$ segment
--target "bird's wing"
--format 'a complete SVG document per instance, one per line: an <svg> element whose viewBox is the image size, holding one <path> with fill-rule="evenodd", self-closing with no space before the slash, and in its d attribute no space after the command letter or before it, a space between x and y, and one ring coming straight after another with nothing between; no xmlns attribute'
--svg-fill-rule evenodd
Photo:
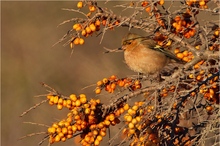
<svg viewBox="0 0 220 146"><path fill-rule="evenodd" d="M168 50L166 50L162 47L156 44L155 41L147 39L143 39L142 42L143 45L147 46L152 49L156 51L162 52L164 54L168 57L178 62L183 62L179 59L172 53Z"/></svg>

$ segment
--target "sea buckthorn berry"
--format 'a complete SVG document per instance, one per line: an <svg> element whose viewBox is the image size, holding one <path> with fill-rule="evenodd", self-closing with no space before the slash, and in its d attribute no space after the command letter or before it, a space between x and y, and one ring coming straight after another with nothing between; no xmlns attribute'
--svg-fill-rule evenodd
<svg viewBox="0 0 220 146"><path fill-rule="evenodd" d="M216 30L214 33L214 34L217 38L219 35L219 30Z"/></svg>
<svg viewBox="0 0 220 146"><path fill-rule="evenodd" d="M131 115L127 115L126 114L125 119L127 122L131 122L132 120L132 116Z"/></svg>
<svg viewBox="0 0 220 146"><path fill-rule="evenodd" d="M211 112L213 110L212 106L207 106L206 109L207 112Z"/></svg>
<svg viewBox="0 0 220 146"><path fill-rule="evenodd" d="M83 2L81 1L80 0L77 4L78 9L79 8L82 8L83 6Z"/></svg>
<svg viewBox="0 0 220 146"><path fill-rule="evenodd" d="M60 139L59 135L56 135L55 138L55 142L59 142L60 140Z"/></svg>
<svg viewBox="0 0 220 146"><path fill-rule="evenodd" d="M95 90L96 95L97 94L100 94L101 92L101 88L97 87Z"/></svg>
<svg viewBox="0 0 220 146"><path fill-rule="evenodd" d="M180 49L179 48L175 48L174 53L176 54L180 52Z"/></svg>
<svg viewBox="0 0 220 146"><path fill-rule="evenodd" d="M138 106L136 105L135 105L131 108L135 111L139 110L138 109Z"/></svg>
<svg viewBox="0 0 220 146"><path fill-rule="evenodd" d="M177 58L182 59L184 57L183 53L178 53L176 54Z"/></svg>
<svg viewBox="0 0 220 146"><path fill-rule="evenodd" d="M53 127L49 127L48 129L48 133L52 134L56 132L56 129Z"/></svg>
<svg viewBox="0 0 220 146"><path fill-rule="evenodd" d="M81 24L74 24L73 26L73 30L74 29L77 31L81 30L82 28Z"/></svg>
<svg viewBox="0 0 220 146"><path fill-rule="evenodd" d="M150 13L151 11L151 7L149 6L150 7L146 7L145 10L146 12Z"/></svg>
<svg viewBox="0 0 220 146"><path fill-rule="evenodd" d="M178 15L173 19L177 22L181 20L181 17L182 16Z"/></svg>
<svg viewBox="0 0 220 146"><path fill-rule="evenodd" d="M163 5L164 4L164 0L160 0L158 3L159 5Z"/></svg>
<svg viewBox="0 0 220 146"><path fill-rule="evenodd" d="M108 20L103 19L105 20L102 20L102 25L105 26L107 21Z"/></svg>
<svg viewBox="0 0 220 146"><path fill-rule="evenodd" d="M201 0L199 3L200 6L205 6L205 4L206 4L204 0Z"/></svg>
<svg viewBox="0 0 220 146"><path fill-rule="evenodd" d="M86 36L87 34L86 30L84 30L86 29L82 30L81 34L82 36Z"/></svg>
<svg viewBox="0 0 220 146"><path fill-rule="evenodd" d="M84 44L84 39L80 38L79 39L79 44L82 45Z"/></svg>
<svg viewBox="0 0 220 146"><path fill-rule="evenodd" d="M130 115L133 115L137 112L135 110L131 109L129 109L128 112Z"/></svg>
<svg viewBox="0 0 220 146"><path fill-rule="evenodd" d="M79 39L78 37L74 39L73 43L76 45L80 44L79 43L80 37Z"/></svg>
<svg viewBox="0 0 220 146"><path fill-rule="evenodd" d="M103 78L103 80L102 80L105 85L108 81L108 79L107 78Z"/></svg>
<svg viewBox="0 0 220 146"><path fill-rule="evenodd" d="M63 108L63 105L59 104L57 104L57 109L60 110Z"/></svg>
<svg viewBox="0 0 220 146"><path fill-rule="evenodd" d="M70 47L72 50L73 46L73 42L70 42Z"/></svg>
<svg viewBox="0 0 220 146"><path fill-rule="evenodd" d="M186 57L190 54L187 53L190 53L186 50L182 53L184 57Z"/></svg>
<svg viewBox="0 0 220 146"><path fill-rule="evenodd" d="M96 20L95 22L95 26L98 26L99 27L101 23L100 20Z"/></svg>
<svg viewBox="0 0 220 146"><path fill-rule="evenodd" d="M76 107L79 107L81 105L81 101L80 100L76 100L75 105L76 103Z"/></svg>
<svg viewBox="0 0 220 146"><path fill-rule="evenodd" d="M103 83L103 81L99 81L95 84L97 84L97 86L101 86Z"/></svg>
<svg viewBox="0 0 220 146"><path fill-rule="evenodd" d="M189 62L189 58L187 57L183 57L182 60L186 62Z"/></svg>
<svg viewBox="0 0 220 146"><path fill-rule="evenodd" d="M114 80L118 77L116 75L112 75L108 78L113 81Z"/></svg>
<svg viewBox="0 0 220 146"><path fill-rule="evenodd" d="M131 130L132 129L134 128L134 124L133 123L129 123L128 126Z"/></svg>
<svg viewBox="0 0 220 146"><path fill-rule="evenodd" d="M75 102L77 100L77 96L75 94L71 94L70 97L71 100Z"/></svg>
<svg viewBox="0 0 220 146"><path fill-rule="evenodd" d="M93 23L89 25L89 28L92 30L90 31L94 31L92 32L96 31L96 27Z"/></svg>
<svg viewBox="0 0 220 146"><path fill-rule="evenodd" d="M114 90L116 88L116 84L114 83L113 82L110 86L110 88Z"/></svg>
<svg viewBox="0 0 220 146"><path fill-rule="evenodd" d="M95 6L91 5L89 7L90 12L94 12L96 10Z"/></svg>
<svg viewBox="0 0 220 146"><path fill-rule="evenodd" d="M127 104L125 104L123 108L125 109L123 110L128 110L129 109L129 105Z"/></svg>
<svg viewBox="0 0 220 146"><path fill-rule="evenodd" d="M148 2L147 1L143 1L142 3L141 1L141 5L142 7L146 7L148 4Z"/></svg>
<svg viewBox="0 0 220 146"><path fill-rule="evenodd" d="M87 34L90 34L92 32L91 28L87 26L85 29Z"/></svg>
<svg viewBox="0 0 220 146"><path fill-rule="evenodd" d="M74 24L73 27L73 29L75 29L79 27L79 24Z"/></svg>

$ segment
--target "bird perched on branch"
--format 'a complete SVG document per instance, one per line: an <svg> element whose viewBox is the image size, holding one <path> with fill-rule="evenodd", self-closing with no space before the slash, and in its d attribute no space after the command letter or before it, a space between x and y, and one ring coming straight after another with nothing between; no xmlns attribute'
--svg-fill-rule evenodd
<svg viewBox="0 0 220 146"><path fill-rule="evenodd" d="M139 73L148 74L146 75L158 73L167 65L172 62L177 62L181 63L181 59L180 61L173 53L168 50L166 50L158 45L156 43L154 40L146 37L143 37L139 35L131 33L129 33L123 38L122 43L122 50L124 50L124 56L125 62L130 68L132 70Z"/></svg>

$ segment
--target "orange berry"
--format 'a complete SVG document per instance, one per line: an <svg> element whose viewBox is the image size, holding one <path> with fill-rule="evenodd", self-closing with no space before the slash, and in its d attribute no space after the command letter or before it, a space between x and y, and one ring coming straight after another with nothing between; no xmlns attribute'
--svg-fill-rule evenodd
<svg viewBox="0 0 220 146"><path fill-rule="evenodd" d="M70 97L71 100L75 102L77 100L77 96L75 94L71 94Z"/></svg>
<svg viewBox="0 0 220 146"><path fill-rule="evenodd" d="M83 30L82 30L81 34L82 36L86 36L87 33L85 29Z"/></svg>
<svg viewBox="0 0 220 146"><path fill-rule="evenodd" d="M65 134L67 134L68 131L66 127L63 127L62 129L62 133Z"/></svg>
<svg viewBox="0 0 220 146"><path fill-rule="evenodd" d="M70 42L70 47L72 50L73 46L73 42Z"/></svg>
<svg viewBox="0 0 220 146"><path fill-rule="evenodd" d="M204 6L206 4L204 0L201 0L199 3L200 6Z"/></svg>
<svg viewBox="0 0 220 146"><path fill-rule="evenodd" d="M76 45L80 44L79 43L80 37L79 39L78 37L74 39L73 43Z"/></svg>
<svg viewBox="0 0 220 146"><path fill-rule="evenodd" d="M116 86L115 82L114 84L113 82L110 86L111 89L115 90Z"/></svg>
<svg viewBox="0 0 220 146"><path fill-rule="evenodd" d="M94 145L96 146L100 145L100 141L96 139L94 142Z"/></svg>
<svg viewBox="0 0 220 146"><path fill-rule="evenodd" d="M116 75L112 75L108 78L113 81L114 80L117 78Z"/></svg>
<svg viewBox="0 0 220 146"><path fill-rule="evenodd" d="M60 139L59 135L56 135L54 140L56 141L54 142L59 142L60 140Z"/></svg>
<svg viewBox="0 0 220 146"><path fill-rule="evenodd" d="M134 128L134 124L133 123L129 123L128 126L131 130L132 129Z"/></svg>
<svg viewBox="0 0 220 146"><path fill-rule="evenodd" d="M84 98L80 98L81 105L82 104L83 104L87 102L87 101L86 97L82 97Z"/></svg>
<svg viewBox="0 0 220 146"><path fill-rule="evenodd" d="M49 129L48 127L48 133L51 133L52 134L56 132L56 129L54 127L50 127Z"/></svg>
<svg viewBox="0 0 220 146"><path fill-rule="evenodd" d="M176 54L180 52L180 49L179 48L175 48L174 53Z"/></svg>
<svg viewBox="0 0 220 146"><path fill-rule="evenodd" d="M80 38L79 39L79 44L82 45L84 44L84 39Z"/></svg>
<svg viewBox="0 0 220 146"><path fill-rule="evenodd" d="M146 7L145 10L146 12L150 13L151 11L151 7L149 6L150 7Z"/></svg>
<svg viewBox="0 0 220 146"><path fill-rule="evenodd" d="M178 53L176 54L177 58L182 59L184 57L183 53Z"/></svg>
<svg viewBox="0 0 220 146"><path fill-rule="evenodd" d="M87 26L85 29L87 34L90 34L92 32L91 28Z"/></svg>
<svg viewBox="0 0 220 146"><path fill-rule="evenodd" d="M181 29L183 29L181 25L177 24L176 23L176 27L174 28L176 28L176 32L179 32L183 30Z"/></svg>
<svg viewBox="0 0 220 146"><path fill-rule="evenodd" d="M176 28L178 24L175 22L171 25L175 28Z"/></svg>
<svg viewBox="0 0 220 146"><path fill-rule="evenodd" d="M194 36L196 31L194 30L196 29L193 29L189 30L189 32L190 36Z"/></svg>
<svg viewBox="0 0 220 146"><path fill-rule="evenodd" d="M73 29L75 29L79 27L79 24L74 24L73 27Z"/></svg>
<svg viewBox="0 0 220 146"><path fill-rule="evenodd" d="M187 57L183 57L182 60L186 62L190 61L189 60L189 58Z"/></svg>
<svg viewBox="0 0 220 146"><path fill-rule="evenodd" d="M106 24L106 20L104 20L106 19L102 20L102 25L105 26Z"/></svg>
<svg viewBox="0 0 220 146"><path fill-rule="evenodd" d="M63 105L59 104L57 104L57 109L60 110L63 108Z"/></svg>
<svg viewBox="0 0 220 146"><path fill-rule="evenodd" d="M130 115L125 115L124 117L127 122L131 122L132 120L132 116Z"/></svg>
<svg viewBox="0 0 220 146"><path fill-rule="evenodd" d="M190 78L194 78L194 74L190 74L189 77Z"/></svg>
<svg viewBox="0 0 220 146"><path fill-rule="evenodd" d="M142 7L146 7L148 4L148 2L147 1L143 1L142 3L141 1L141 5Z"/></svg>
<svg viewBox="0 0 220 146"><path fill-rule="evenodd" d="M158 3L159 5L163 5L164 4L164 0L160 0Z"/></svg>
<svg viewBox="0 0 220 146"><path fill-rule="evenodd" d="M173 19L177 22L181 20L181 17L182 16L178 15Z"/></svg>
<svg viewBox="0 0 220 146"><path fill-rule="evenodd" d="M125 84L125 82L121 80L120 80L116 83L121 87L123 87Z"/></svg>
<svg viewBox="0 0 220 146"><path fill-rule="evenodd" d="M94 12L96 10L95 6L91 5L89 7L89 11L92 12Z"/></svg>
<svg viewBox="0 0 220 146"><path fill-rule="evenodd" d="M216 30L214 33L214 34L217 38L219 35L219 30Z"/></svg>
<svg viewBox="0 0 220 146"><path fill-rule="evenodd" d="M190 54L187 53L189 53L186 49L183 53L182 51L183 56L186 57Z"/></svg>
<svg viewBox="0 0 220 146"><path fill-rule="evenodd" d="M105 84L109 81L108 80L107 78L103 78L102 82Z"/></svg>
<svg viewBox="0 0 220 146"><path fill-rule="evenodd" d="M78 107L81 105L81 102L78 98L75 103L75 106Z"/></svg>
<svg viewBox="0 0 220 146"><path fill-rule="evenodd" d="M86 15L88 18L92 13L93 12L90 12L87 14Z"/></svg>
<svg viewBox="0 0 220 146"><path fill-rule="evenodd" d="M110 124L110 121L108 120L104 120L104 124L107 126L111 125Z"/></svg>
<svg viewBox="0 0 220 146"><path fill-rule="evenodd" d="M95 84L97 84L97 86L101 86L103 83L103 81L99 81Z"/></svg>
<svg viewBox="0 0 220 146"><path fill-rule="evenodd" d="M73 30L74 28L77 32L78 31L82 29L82 26L79 24L74 24L73 26Z"/></svg>
<svg viewBox="0 0 220 146"><path fill-rule="evenodd" d="M89 25L89 28L92 30L90 31L94 31L92 32L96 31L96 27L93 23Z"/></svg>
<svg viewBox="0 0 220 146"><path fill-rule="evenodd" d="M95 22L95 26L98 26L99 27L101 23L100 20L96 20Z"/></svg>
<svg viewBox="0 0 220 146"><path fill-rule="evenodd" d="M97 94L100 94L101 92L101 88L97 87L95 90L96 95Z"/></svg>
<svg viewBox="0 0 220 146"><path fill-rule="evenodd" d="M213 110L212 106L207 106L206 109L207 112L211 112Z"/></svg>
<svg viewBox="0 0 220 146"><path fill-rule="evenodd" d="M79 1L77 4L78 9L79 8L82 8L83 6L83 2Z"/></svg>
<svg viewBox="0 0 220 146"><path fill-rule="evenodd" d="M124 110L128 110L129 109L129 105L127 104L125 104L123 108Z"/></svg>

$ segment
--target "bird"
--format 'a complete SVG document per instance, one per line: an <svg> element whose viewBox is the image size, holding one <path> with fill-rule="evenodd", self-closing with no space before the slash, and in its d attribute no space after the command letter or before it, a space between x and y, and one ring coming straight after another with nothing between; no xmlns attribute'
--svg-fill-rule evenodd
<svg viewBox="0 0 220 146"><path fill-rule="evenodd" d="M170 50L167 50L157 44L153 39L148 37L144 37L134 33L128 33L122 40L121 48L124 52L124 59L129 68L135 72L148 75L157 74L161 72L169 63L174 62L182 63L182 61L177 58Z"/></svg>

